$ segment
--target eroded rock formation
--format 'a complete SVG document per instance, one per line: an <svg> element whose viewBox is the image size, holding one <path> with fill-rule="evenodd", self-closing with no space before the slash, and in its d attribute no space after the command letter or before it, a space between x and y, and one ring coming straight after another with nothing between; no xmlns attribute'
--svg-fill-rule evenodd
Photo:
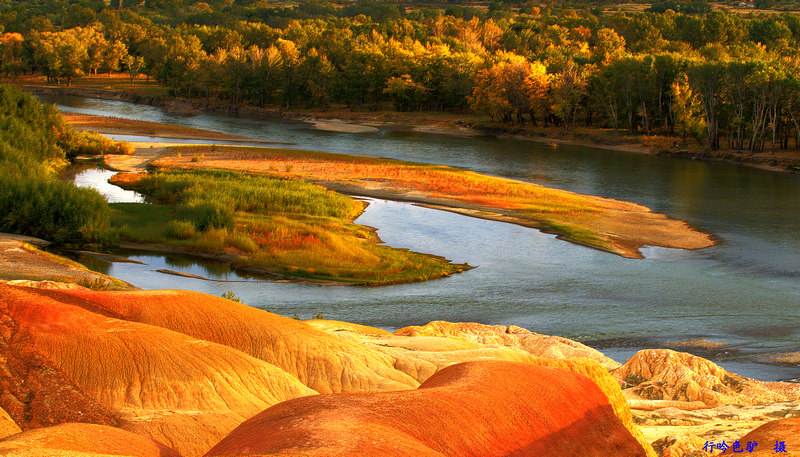
<svg viewBox="0 0 800 457"><path fill-rule="evenodd" d="M39 352L28 334L20 330L20 326L11 312L10 303L14 301L13 296L5 293L12 288L0 285L0 409L15 423L14 427L7 425L3 428L12 432L16 426L25 429L41 427L67 422L88 422L107 425L117 425L118 420L115 414L84 393L71 379L48 358ZM5 418L0 416L0 422L8 424Z"/></svg>
<svg viewBox="0 0 800 457"><path fill-rule="evenodd" d="M57 456L66 456L70 457L108 455L131 457L181 457L178 453L162 444L147 437L112 427L81 423L66 423L60 425L26 431L0 440L0 454L9 457Z"/></svg>
<svg viewBox="0 0 800 457"><path fill-rule="evenodd" d="M521 335L519 339L515 337L506 337L506 327L469 323L434 322L423 327L411 327L389 334L373 328L332 321L313 320L308 323L340 338L363 345L371 350L389 355L395 360L394 367L422 383L440 370L457 363L478 360L498 360L522 362L539 366L550 366L575 372L590 378L607 396L617 416L648 451L652 452L648 441L635 425L627 402L619 387L618 383L599 362L591 358L566 358L561 350L565 345L565 339L534 334L518 327L512 328L513 335ZM571 341L579 354L594 355L597 351ZM532 354L536 351L523 348L526 343L529 347L558 358L539 357ZM544 347L549 342L558 348L548 352ZM465 335L475 340L469 341L461 336Z"/></svg>
<svg viewBox="0 0 800 457"><path fill-rule="evenodd" d="M753 452L748 455L757 456L773 456L777 455L784 456L800 456L800 418L788 418L769 422L751 431L738 440L744 448L748 442L758 443ZM731 450L727 450L726 454L734 454Z"/></svg>
<svg viewBox="0 0 800 457"><path fill-rule="evenodd" d="M234 349L154 326L121 320L60 301L46 295L47 291L0 285L0 295L6 304L7 314L15 323L17 329L11 339L12 344L24 344L66 378L47 405L58 405L74 415L94 411L83 404L99 404L101 412L109 411L112 415L87 418L81 421L115 425L150 436L187 455L201 454L245 419L272 405L291 398L316 393L282 370ZM72 416L60 417L56 411L41 415L54 423L76 421ZM72 404L66 401L74 390L76 401L88 398L88 402ZM39 389L32 398L36 399L54 389ZM27 359L21 363L35 370L36 364ZM19 380L20 376L12 376L12 381Z"/></svg>
<svg viewBox="0 0 800 457"><path fill-rule="evenodd" d="M27 287L0 285L0 405L12 420L0 413L0 436L18 431L68 422L84 422L116 426L165 443L187 456L202 454L249 417L275 404L317 393L368 392L394 391L391 395L421 395L451 366L476 360L561 370L584 376L605 395L605 405L649 457L657 455L648 442L654 441L665 457L697 454L698 440L734 440L770 419L800 415L800 386L756 381L729 373L706 359L668 350L643 351L609 374L616 364L590 348L562 338L539 335L517 327L441 322L389 332L356 324L319 320L300 322L213 296L181 291L100 292L50 283L26 283ZM313 413L315 427L340 433L335 417ZM414 439L400 444L420 456L432 451ZM489 396L491 407L504 408L501 399ZM363 430L386 430L385 424L371 428L362 422Z"/></svg>
<svg viewBox="0 0 800 457"><path fill-rule="evenodd" d="M517 326L487 325L475 323L453 323L441 321L435 321L423 326L407 327L396 331L394 335L405 336L424 336L456 338L478 344L514 348L518 348L535 356L548 358L559 359L582 357L594 360L610 370L620 367L619 363L605 356L601 352L577 342L565 338L538 334Z"/></svg>
<svg viewBox="0 0 800 457"><path fill-rule="evenodd" d="M786 383L773 383L758 381L731 373L708 360L691 354L664 349L651 349L638 352L621 367L613 372L613 376L619 380L628 398L633 399L659 401L664 400L682 402L663 406L677 406L683 409L695 409L699 406L710 407L727 404L750 405L800 399L800 385L790 385ZM646 403L642 401L642 407L647 408Z"/></svg>
<svg viewBox="0 0 800 457"><path fill-rule="evenodd" d="M21 430L14 420L10 417L6 411L0 406L0 439L20 432Z"/></svg>
<svg viewBox="0 0 800 457"><path fill-rule="evenodd" d="M420 383L395 369L391 358L319 331L301 322L228 300L195 292L179 291L96 292L85 290L81 291L45 291L49 296L57 300L129 321L142 323L175 331L194 338L231 347L277 367L294 376L311 389L321 393L356 391L376 391L416 388Z"/></svg>
<svg viewBox="0 0 800 457"><path fill-rule="evenodd" d="M364 455L431 457L552 456L645 456L646 452L615 415L607 397L591 380L579 374L561 369L514 362L482 361L462 363L440 370L414 391L324 395L295 399L270 408L242 424L209 452L206 456L241 455L355 456Z"/></svg>

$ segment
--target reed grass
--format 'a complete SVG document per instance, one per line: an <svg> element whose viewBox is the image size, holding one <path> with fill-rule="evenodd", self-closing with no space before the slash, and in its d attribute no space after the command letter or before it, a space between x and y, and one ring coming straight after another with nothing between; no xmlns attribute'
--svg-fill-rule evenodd
<svg viewBox="0 0 800 457"><path fill-rule="evenodd" d="M153 204L115 204L113 222L124 239L138 242L155 243L238 256L235 266L282 276L353 283L376 284L424 280L445 276L470 267L453 264L442 258L381 245L373 230L353 223L363 209L363 203L325 189L321 186L298 180L220 171L180 171L133 175L123 175L111 181L144 193ZM187 208L199 207L227 208L231 211L231 224L208 224L204 228Z"/></svg>

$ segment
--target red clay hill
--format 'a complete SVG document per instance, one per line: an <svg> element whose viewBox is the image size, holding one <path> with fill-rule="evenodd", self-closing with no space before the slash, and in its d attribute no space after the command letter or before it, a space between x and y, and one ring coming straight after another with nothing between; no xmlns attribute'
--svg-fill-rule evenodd
<svg viewBox="0 0 800 457"><path fill-rule="evenodd" d="M295 399L272 407L245 422L213 448L205 456L353 456L376 455L387 457L438 457L547 456L620 457L646 456L645 451L615 415L608 399L597 386L584 376L561 369L507 361L482 361L457 364L437 372L416 390L395 392L322 395Z"/></svg>
<svg viewBox="0 0 800 457"><path fill-rule="evenodd" d="M77 422L95 424L140 435L169 447L186 457L204 455L243 422L280 403L287 414L282 420L304 425L278 433L268 446L283 446L290 456L302 433L323 452L332 451L338 439L345 440L340 452L348 452L347 440L366 436L354 445L369 455L384 454L396 443L415 455L466 455L512 455L520 449L559 449L559 455L594 455L584 449L623 449L619 455L655 455L635 425L618 384L598 361L586 359L556 360L537 356L540 343L528 345L531 335L489 339L499 345L448 337L392 335L375 329L324 322L304 323L217 297L184 291L97 292L79 288L41 288L0 284L0 404L3 432L9 443L41 443L63 455L77 456L62 428L48 426ZM13 435L20 428L24 431L40 430L36 435ZM236 441L236 434L225 440L225 447ZM88 428L87 436L106 431ZM588 349L572 348L576 355Z"/></svg>

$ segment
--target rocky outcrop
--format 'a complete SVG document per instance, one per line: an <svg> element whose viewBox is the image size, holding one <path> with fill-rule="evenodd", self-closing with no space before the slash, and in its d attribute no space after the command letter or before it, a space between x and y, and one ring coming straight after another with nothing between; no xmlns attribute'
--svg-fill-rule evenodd
<svg viewBox="0 0 800 457"><path fill-rule="evenodd" d="M597 361L585 358L553 359L534 356L532 347L546 354L562 353L573 347L564 340L532 334L521 329L463 324L436 323L441 328L449 328L439 336L403 336L368 327L333 321L300 322L217 297L183 291L98 292L85 289L33 288L0 285L0 295L6 304L6 314L16 325L14 341L22 340L62 376L64 384L72 386L75 393L107 413L110 423L91 418L83 421L114 425L156 439L189 456L203 453L245 419L276 403L316 393L314 387L326 393L412 390L451 365L478 360L508 361L567 371L587 377L602 392L617 421L637 440L648 457L655 454L636 425L617 381ZM50 414L50 422L38 426L77 420ZM548 353L544 347L549 341L561 349ZM86 405L65 410L92 411Z"/></svg>
<svg viewBox="0 0 800 457"><path fill-rule="evenodd" d="M5 426L6 430L13 431L16 426L25 429L47 426L67 422L88 422L107 425L117 425L118 421L115 414L84 393L67 375L37 349L28 335L20 330L20 326L12 314L10 307L13 297L4 293L11 288L0 285L0 407L3 411L2 416L9 415L15 426ZM8 422L0 417L0 422Z"/></svg>
<svg viewBox="0 0 800 457"><path fill-rule="evenodd" d="M30 281L50 281L67 282L93 288L107 290L132 290L137 288L125 282L90 270L78 263L40 250L32 245L17 238L25 239L30 238L16 235L3 234L0 238L0 281L11 281L15 280Z"/></svg>
<svg viewBox="0 0 800 457"><path fill-rule="evenodd" d="M341 321L322 319L312 319L303 321L306 324L318 330L328 333L334 333L340 331L346 331L368 335L390 335L391 333L385 330L373 327Z"/></svg>
<svg viewBox="0 0 800 457"><path fill-rule="evenodd" d="M365 455L430 457L509 456L645 456L645 450L631 435L615 415L608 399L592 381L582 375L561 369L514 362L483 361L458 364L439 371L414 391L323 395L292 400L268 409L242 424L209 452L206 456L241 455L322 456L346 456Z"/></svg>
<svg viewBox="0 0 800 457"><path fill-rule="evenodd" d="M435 321L423 326L408 327L395 331L394 335L419 337L423 336L456 338L482 345L516 348L538 357L557 359L574 358L579 357L593 359L610 370L619 367L619 363L605 356L600 352L582 344L565 338L538 334L517 326L487 325L475 323L453 323L441 321Z"/></svg>
<svg viewBox="0 0 800 457"><path fill-rule="evenodd" d="M686 353L663 349L654 349L639 351L621 367L611 373L621 385L629 399L658 401L671 400L682 402L699 402L709 407L727 404L750 405L800 399L800 385L790 385L786 383L771 383L758 381L728 372L709 360Z"/></svg>
<svg viewBox="0 0 800 457"><path fill-rule="evenodd" d="M21 430L15 422L4 409L0 406L0 439L20 432Z"/></svg>
<svg viewBox="0 0 800 457"><path fill-rule="evenodd" d="M81 423L67 423L50 427L31 430L0 440L0 454L8 457L59 456L73 457L107 455L133 457L181 457L178 453L162 444L149 438L112 427Z"/></svg>
<svg viewBox="0 0 800 457"><path fill-rule="evenodd" d="M678 436L671 436L660 438L653 443L653 447L660 457L704 457L710 454L702 449L706 441L695 436L689 435L680 435Z"/></svg>
<svg viewBox="0 0 800 457"><path fill-rule="evenodd" d="M628 404L615 379L596 360L585 358L563 358L555 359L535 356L520 347L518 339L504 338L500 330L506 328L501 326L488 326L480 324L436 322L423 327L413 327L388 334L378 329L333 321L313 320L310 324L340 338L362 345L371 351L385 354L393 358L395 368L407 374L422 383L439 371L457 363L479 360L496 360L522 362L539 366L548 366L576 372L589 378L606 394L617 416L646 449L649 456L652 451L648 441L634 423ZM562 339L536 335L539 344L544 345L548 341L559 347L563 346ZM477 336L474 342L461 338L462 334L487 336L488 344L479 343ZM458 328L474 330L471 332L460 332ZM441 336L425 336L426 333L437 333ZM446 331L434 332L431 328L440 328ZM525 339L529 332L519 330ZM402 336L410 330L409 334L418 336ZM427 331L416 331L428 327ZM492 336L501 333L499 337Z"/></svg>
<svg viewBox="0 0 800 457"><path fill-rule="evenodd" d="M154 326L118 319L99 308L91 311L48 296L77 291L50 291L0 285L0 295L5 302L8 315L18 325L11 342L26 341L28 346L41 355L73 384L76 391L113 413L121 427L144 434L167 444L186 455L201 454L245 419L270 406L285 400L316 393L282 370L234 349ZM78 411L83 409L67 404L66 409Z"/></svg>
<svg viewBox="0 0 800 457"><path fill-rule="evenodd" d="M632 409L634 422L643 433L646 439L652 442L655 448L665 450L677 443L670 442L677 439L684 453L688 455L701 448L706 441L731 443L750 431L777 418L800 417L800 402L795 401L746 406L726 405L689 411L670 407L649 411ZM680 438L688 436L700 440L700 446L692 451L691 442Z"/></svg>

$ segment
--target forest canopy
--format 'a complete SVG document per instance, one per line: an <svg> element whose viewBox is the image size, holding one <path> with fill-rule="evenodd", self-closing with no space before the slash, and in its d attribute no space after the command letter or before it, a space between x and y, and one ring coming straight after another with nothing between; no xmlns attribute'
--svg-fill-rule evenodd
<svg viewBox="0 0 800 457"><path fill-rule="evenodd" d="M133 78L144 76L157 80L177 96L206 98L234 104L323 108L338 104L356 109L385 109L484 113L497 123L555 125L567 129L583 124L647 134L656 133L699 138L711 149L726 147L756 152L788 147L791 138L796 148L800 131L797 120L800 103L800 13L765 12L757 8L789 9L791 2L728 2L732 10L714 8L705 0L661 0L644 4L635 12L614 11L615 2L495 2L488 5L444 3L319 2L274 3L261 0L152 0L74 1L37 0L24 2L1 0L0 9L4 30L0 38L0 70L9 78L38 71L55 83L68 84L81 75L125 71Z"/></svg>

